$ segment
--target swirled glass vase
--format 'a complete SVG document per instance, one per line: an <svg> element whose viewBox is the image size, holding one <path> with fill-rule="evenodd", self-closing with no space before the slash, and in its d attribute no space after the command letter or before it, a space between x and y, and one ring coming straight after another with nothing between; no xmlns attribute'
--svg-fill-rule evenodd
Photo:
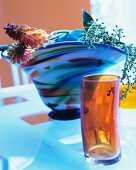
<svg viewBox="0 0 136 170"><path fill-rule="evenodd" d="M120 50L114 47L104 44L95 44L95 48L89 48L81 42L74 41L72 42L57 42L53 44L50 44L45 47L41 47L34 53L33 58L26 65L22 64L18 66L25 71L30 77L35 85L40 96L42 100L45 105L52 109L52 112L48 114L51 118L61 120L66 120L75 119L80 117L80 86L82 77L88 74L99 74L106 73L114 67L119 68L119 64L125 59L125 54ZM6 57L6 53L2 54Z"/></svg>

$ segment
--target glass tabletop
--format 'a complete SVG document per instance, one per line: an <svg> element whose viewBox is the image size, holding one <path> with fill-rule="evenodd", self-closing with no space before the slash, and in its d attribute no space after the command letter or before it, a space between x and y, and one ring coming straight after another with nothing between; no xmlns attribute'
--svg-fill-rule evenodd
<svg viewBox="0 0 136 170"><path fill-rule="evenodd" d="M48 115L49 109L43 105L33 85L29 86L25 86L18 88L14 88L4 89L0 90L0 99L7 98L11 98L16 96L20 96L19 98L24 99L16 103L15 100L0 106L0 156L0 166L2 170L6 170L7 167L10 170L37 170L37 166L41 170L77 170L121 170L136 169L135 157L136 151L136 109L119 109L119 125L120 133L121 151L122 155L119 162L111 165L106 166L100 165L92 165L87 163L84 157L83 153L81 133L80 123L80 119L65 121L49 120Z"/></svg>

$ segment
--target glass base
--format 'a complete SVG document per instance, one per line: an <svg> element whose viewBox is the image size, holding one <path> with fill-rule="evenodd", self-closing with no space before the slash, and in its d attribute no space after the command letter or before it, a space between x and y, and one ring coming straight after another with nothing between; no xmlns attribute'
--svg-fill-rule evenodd
<svg viewBox="0 0 136 170"><path fill-rule="evenodd" d="M100 164L105 165L110 165L116 163L120 160L121 156L121 153L118 153L120 154L115 157L110 159L98 159L91 157L89 157L85 155L86 161L89 163L96 165Z"/></svg>
<svg viewBox="0 0 136 170"><path fill-rule="evenodd" d="M48 115L51 119L60 120L71 120L75 119L80 118L80 109L76 109L74 110L65 110L55 111L51 111Z"/></svg>

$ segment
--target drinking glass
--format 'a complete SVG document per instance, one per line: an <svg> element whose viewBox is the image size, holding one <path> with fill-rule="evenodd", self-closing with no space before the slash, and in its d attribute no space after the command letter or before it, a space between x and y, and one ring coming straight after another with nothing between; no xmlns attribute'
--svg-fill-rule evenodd
<svg viewBox="0 0 136 170"><path fill-rule="evenodd" d="M86 160L92 163L97 164L102 164L106 165L111 164L116 162L120 160L121 155L119 138L118 127L118 116L119 98L119 94L120 80L119 76L113 75L108 75L104 74L106 75L90 75L83 77L81 85L81 125L83 144L84 154L86 158Z"/></svg>

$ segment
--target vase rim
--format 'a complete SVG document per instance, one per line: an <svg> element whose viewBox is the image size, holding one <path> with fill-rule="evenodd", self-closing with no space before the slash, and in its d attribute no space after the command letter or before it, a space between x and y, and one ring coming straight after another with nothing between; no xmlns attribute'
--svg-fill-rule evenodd
<svg viewBox="0 0 136 170"><path fill-rule="evenodd" d="M44 48L50 48L58 46L67 45L82 45L88 47L89 47L89 44L86 44L82 41L64 41L62 42L54 42L50 44L48 44L44 47L40 47L39 49ZM96 49L101 46L109 48L114 49L123 53L126 53L124 51L120 49L109 44L104 43L106 44L100 43L95 43L93 44L95 48L96 45Z"/></svg>
<svg viewBox="0 0 136 170"><path fill-rule="evenodd" d="M37 51L43 49L47 49L45 48L49 49L53 47L56 47L66 45L82 45L86 47L90 47L89 46L88 44L84 44L83 41L64 41L62 42L54 42L50 44L48 44L45 46L41 47L38 49L37 50ZM108 47L107 48L112 50L116 49L115 50L120 52L123 54L124 54L126 53L122 50L118 48L108 44L98 43L94 43L94 45L96 48L96 49L102 46L104 47ZM8 59L7 51L9 44L5 44L7 45L2 45L0 46L1 56L6 59Z"/></svg>

